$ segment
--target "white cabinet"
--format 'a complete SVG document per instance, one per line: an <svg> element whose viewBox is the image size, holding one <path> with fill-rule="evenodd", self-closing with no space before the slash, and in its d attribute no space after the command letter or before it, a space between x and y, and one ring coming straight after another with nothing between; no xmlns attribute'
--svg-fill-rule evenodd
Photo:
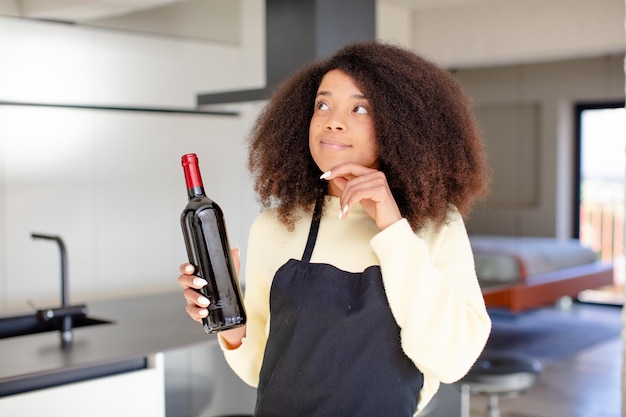
<svg viewBox="0 0 626 417"><path fill-rule="evenodd" d="M165 417L163 354L157 354L148 357L148 368L115 375L78 382L63 385L9 396L0 398L0 416L29 417L39 415L49 417L96 417L129 416Z"/></svg>

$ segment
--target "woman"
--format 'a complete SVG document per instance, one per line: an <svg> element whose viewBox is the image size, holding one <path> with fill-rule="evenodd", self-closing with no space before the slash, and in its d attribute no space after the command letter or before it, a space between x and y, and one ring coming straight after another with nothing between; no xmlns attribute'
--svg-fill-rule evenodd
<svg viewBox="0 0 626 417"><path fill-rule="evenodd" d="M482 350L490 331L490 323L476 277L471 249L463 221L476 199L487 194L489 177L483 147L471 112L470 103L455 79L446 71L403 48L375 42L349 44L329 58L303 68L279 87L253 127L249 149L249 166L263 211L252 225L248 245L245 300L248 318L247 326L219 333L218 338L230 367L248 384L259 387L255 416L410 416L422 409L435 394L440 382L451 383L465 375ZM207 314L207 301L195 291L206 282L193 276L193 267L183 263L179 282L184 288L188 314L197 321Z"/></svg>

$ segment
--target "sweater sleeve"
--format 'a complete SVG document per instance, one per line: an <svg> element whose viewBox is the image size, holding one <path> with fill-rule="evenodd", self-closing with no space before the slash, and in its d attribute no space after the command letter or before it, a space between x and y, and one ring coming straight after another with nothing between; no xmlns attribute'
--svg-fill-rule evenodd
<svg viewBox="0 0 626 417"><path fill-rule="evenodd" d="M374 236L370 242L380 260L384 286L393 315L401 330L401 342L403 350L423 373L428 381L454 382L463 377L473 364L483 349L490 332L491 326L475 271L473 257L465 226L459 212L451 211L449 222L436 231L430 229L416 236L405 219L399 221Z"/></svg>
<svg viewBox="0 0 626 417"><path fill-rule="evenodd" d="M218 339L226 360L233 371L246 383L254 387L258 386L260 369L262 364L264 352L267 341L267 331L269 316L269 298L271 279L266 276L265 269L261 267L268 262L264 261L262 236L267 236L263 220L258 218L253 224L250 232L248 244L248 257L246 263L246 281L244 300L247 318L246 323L246 334L240 346L234 349L230 349L218 333Z"/></svg>

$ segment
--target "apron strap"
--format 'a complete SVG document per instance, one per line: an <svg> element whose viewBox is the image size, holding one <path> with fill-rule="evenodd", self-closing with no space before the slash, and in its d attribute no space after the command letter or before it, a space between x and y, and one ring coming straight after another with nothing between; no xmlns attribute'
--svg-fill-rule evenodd
<svg viewBox="0 0 626 417"><path fill-rule="evenodd" d="M307 240L306 246L302 258L302 262L309 263L315 244L317 237L322 212L324 197L325 196L321 196L316 202L312 218L309 234Z"/></svg>

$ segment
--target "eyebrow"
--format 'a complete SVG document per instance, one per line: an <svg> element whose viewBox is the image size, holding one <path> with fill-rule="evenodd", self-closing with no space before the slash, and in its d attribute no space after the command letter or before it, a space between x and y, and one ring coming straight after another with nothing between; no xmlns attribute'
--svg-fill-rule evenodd
<svg viewBox="0 0 626 417"><path fill-rule="evenodd" d="M332 96L332 94L330 91L322 90L320 91L318 91L316 97L319 96ZM359 94L354 94L350 96L352 97L350 98L361 99L368 99L365 95Z"/></svg>

